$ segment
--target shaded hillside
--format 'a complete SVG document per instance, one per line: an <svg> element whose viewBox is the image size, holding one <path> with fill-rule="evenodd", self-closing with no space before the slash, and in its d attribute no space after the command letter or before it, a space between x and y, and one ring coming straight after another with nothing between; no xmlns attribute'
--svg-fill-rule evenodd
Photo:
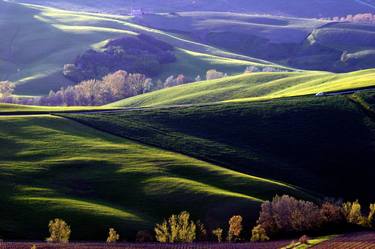
<svg viewBox="0 0 375 249"><path fill-rule="evenodd" d="M301 186L328 196L370 200L372 194L367 190L375 172L372 163L375 150L373 142L375 138L375 119L364 110L362 105L345 96L333 97L304 97L264 101L220 104L200 106L140 109L113 113L69 115L69 117L89 125L111 133L193 156L246 173L249 173L279 180ZM374 94L365 100L373 103Z"/></svg>
<svg viewBox="0 0 375 249"><path fill-rule="evenodd" d="M152 231L154 224L174 212L185 210L191 211L194 218L203 220L211 229L227 222L228 217L236 213L241 213L250 220L254 221L261 201L270 198L277 193L287 193L307 198L309 197L290 186L266 179L262 179L230 170L186 156L109 135L65 119L46 115L39 116L4 116L0 117L0 200L0 233L5 239L36 240L43 240L48 232L48 221L56 217L66 220L72 227L72 240L105 240L109 227L115 227L120 233L123 239L129 240L134 238L136 231L146 229Z"/></svg>

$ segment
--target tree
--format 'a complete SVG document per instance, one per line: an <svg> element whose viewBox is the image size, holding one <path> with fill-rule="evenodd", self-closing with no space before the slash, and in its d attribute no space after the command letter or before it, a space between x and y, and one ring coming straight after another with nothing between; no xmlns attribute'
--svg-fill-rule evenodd
<svg viewBox="0 0 375 249"><path fill-rule="evenodd" d="M344 218L342 209L340 205L335 203L326 201L326 202L323 203L320 208L320 213L322 220L323 223L329 225L336 225L341 223L345 220Z"/></svg>
<svg viewBox="0 0 375 249"><path fill-rule="evenodd" d="M298 200L285 194L284 196L277 196L273 198L272 202L266 202L262 204L259 218L257 223L263 227L268 235L272 235L278 233L286 233L301 232L319 228L322 224L322 220L319 207L313 203L301 200Z"/></svg>
<svg viewBox="0 0 375 249"><path fill-rule="evenodd" d="M129 74L125 71L120 70L112 74L109 74L103 77L102 80L89 80L83 81L76 85L63 88L56 92L51 91L47 97L43 97L40 102L45 105L87 106L94 106L103 105L118 100L134 96L150 91L152 86L152 80L141 74Z"/></svg>
<svg viewBox="0 0 375 249"><path fill-rule="evenodd" d="M196 236L198 241L205 241L207 238L207 231L204 224L199 220L196 223L197 236Z"/></svg>
<svg viewBox="0 0 375 249"><path fill-rule="evenodd" d="M358 200L354 201L356 202L347 202L343 204L343 211L348 223L357 224L359 224L364 221L363 220L361 209L361 206Z"/></svg>
<svg viewBox="0 0 375 249"><path fill-rule="evenodd" d="M244 73L248 73L259 72L262 70L258 67L254 66L247 66L244 72Z"/></svg>
<svg viewBox="0 0 375 249"><path fill-rule="evenodd" d="M68 243L71 234L71 230L70 228L64 220L56 218L56 219L50 221L48 227L49 227L50 237L49 236L46 240L47 242L58 243Z"/></svg>
<svg viewBox="0 0 375 249"><path fill-rule="evenodd" d="M228 240L229 242L239 240L242 229L242 222L243 218L239 215L238 215L231 217L229 221Z"/></svg>
<svg viewBox="0 0 375 249"><path fill-rule="evenodd" d="M251 241L257 242L260 241L267 241L271 239L267 236L266 230L260 225L258 225L254 227L251 232L252 236L251 237Z"/></svg>
<svg viewBox="0 0 375 249"><path fill-rule="evenodd" d="M11 102L11 97L14 91L15 85L15 84L9 81L0 81L0 101L3 102Z"/></svg>
<svg viewBox="0 0 375 249"><path fill-rule="evenodd" d="M217 228L213 230L212 233L216 238L219 243L223 241L222 240L223 229L219 228Z"/></svg>
<svg viewBox="0 0 375 249"><path fill-rule="evenodd" d="M225 74L222 72L220 72L214 69L210 69L212 70L208 70L206 73L206 79L209 80L219 79L225 77Z"/></svg>
<svg viewBox="0 0 375 249"><path fill-rule="evenodd" d="M368 223L370 227L372 227L374 222L375 208L375 202L374 204L370 204L369 210L370 209L368 217Z"/></svg>
<svg viewBox="0 0 375 249"><path fill-rule="evenodd" d="M107 239L106 242L109 243L115 243L120 239L120 235L118 234L114 228L110 228L109 230L109 234Z"/></svg>
<svg viewBox="0 0 375 249"><path fill-rule="evenodd" d="M180 242L189 243L193 242L196 238L196 226L194 222L190 220L190 215L187 211L183 211L178 215L173 215L167 220L166 220L161 224L157 224L155 228L156 240L163 243L167 243L167 242L171 243Z"/></svg>

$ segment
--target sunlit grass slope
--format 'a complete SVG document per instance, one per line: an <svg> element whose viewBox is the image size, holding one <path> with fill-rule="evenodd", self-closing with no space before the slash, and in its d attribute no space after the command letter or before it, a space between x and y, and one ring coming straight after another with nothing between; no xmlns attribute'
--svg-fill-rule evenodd
<svg viewBox="0 0 375 249"><path fill-rule="evenodd" d="M129 18L125 16L108 15L91 13L68 11L33 5L21 5L8 2L0 1L0 32L7 35L0 40L0 80L12 80L18 84L16 94L31 95L38 95L47 94L51 89L55 90L73 83L62 76L62 69L64 64L73 63L75 58L89 48L98 48L104 45L106 40L116 37L146 33L184 50L179 50L177 62L167 66L161 74L162 79L172 74L184 73L188 76L194 77L209 69L216 68L224 70L230 73L241 73L247 65L271 65L271 63L244 56L228 53L216 48L195 42L164 32L128 22Z"/></svg>
<svg viewBox="0 0 375 249"><path fill-rule="evenodd" d="M152 230L154 223L159 221L170 213L185 210L191 211L195 218L207 221L207 225L214 226L225 223L227 218L234 213L241 213L254 219L261 201L270 198L277 193L287 193L308 198L303 192L281 183L256 177L230 170L186 156L160 149L143 145L107 134L66 119L47 115L32 116L0 116L0 235L7 239L43 239L48 232L47 225L49 220L56 217L64 218L72 225L73 239L94 240L105 240L108 227L115 227L124 239L133 237L136 230L147 229Z"/></svg>
<svg viewBox="0 0 375 249"><path fill-rule="evenodd" d="M375 69L342 74L337 74L325 72L291 72L269 73L256 73L246 74L220 79L182 85L175 87L169 88L138 96L110 104L110 106L156 106L205 103L227 101L237 102L242 101L250 101L271 99L314 94L321 92L330 92L375 86Z"/></svg>
<svg viewBox="0 0 375 249"><path fill-rule="evenodd" d="M71 117L103 130L160 147L176 151L242 172L249 173L272 179L277 179L318 192L324 195L352 199L358 198L371 201L371 193L366 191L375 173L373 164L375 133L375 115L366 108L375 102L373 94L362 92L362 102L353 97L357 95L321 97L310 96L278 99L267 101L211 104L212 105L137 109L112 113L79 115L68 115ZM351 184L353 179L362 179L355 184Z"/></svg>
<svg viewBox="0 0 375 249"><path fill-rule="evenodd" d="M0 114L4 115L7 114L18 114L16 115L22 114L49 113L53 112L54 113L58 112L83 111L88 111L105 110L112 109L112 108L96 106L77 106L73 107L53 106L34 106L24 105L10 104L6 104L0 103Z"/></svg>

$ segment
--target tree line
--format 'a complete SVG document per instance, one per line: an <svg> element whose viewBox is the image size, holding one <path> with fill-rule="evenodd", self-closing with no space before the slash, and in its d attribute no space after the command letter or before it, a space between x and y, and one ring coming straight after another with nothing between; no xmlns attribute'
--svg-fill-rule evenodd
<svg viewBox="0 0 375 249"><path fill-rule="evenodd" d="M323 202L319 204L303 200L299 200L293 197L286 195L281 196L275 196L272 201L267 201L262 204L258 219L255 225L252 229L245 231L244 220L241 215L234 215L228 220L227 227L216 227L210 231L200 220L194 221L189 212L183 211L178 214L174 214L160 223L155 225L153 233L145 230L139 231L136 235L135 241L144 243L156 241L162 243L191 243L197 241L215 241L219 243L226 241L230 243L249 241L257 242L280 238L284 238L290 236L301 236L300 243L307 241L307 233L313 234L332 233L347 231L360 228L365 229L372 229L375 225L374 217L375 213L375 204L370 204L368 210L364 212L361 208L361 204L357 201L351 202L341 202L329 200ZM55 243L68 243L72 232L70 227L64 220L56 218L50 221L48 226L50 235L45 241ZM114 228L110 228L108 232L107 243L114 243L120 240L120 235Z"/></svg>

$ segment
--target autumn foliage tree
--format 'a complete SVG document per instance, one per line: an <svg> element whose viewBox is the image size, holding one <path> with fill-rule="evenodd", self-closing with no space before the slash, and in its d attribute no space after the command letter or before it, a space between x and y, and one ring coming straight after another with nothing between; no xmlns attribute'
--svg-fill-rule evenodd
<svg viewBox="0 0 375 249"><path fill-rule="evenodd" d="M109 74L100 80L86 80L76 85L63 88L56 92L51 91L48 96L42 98L40 101L42 105L84 106L95 106L102 105L119 100L144 93L150 91L152 86L152 80L141 74L130 74L125 71L120 70L112 74Z"/></svg>
<svg viewBox="0 0 375 249"><path fill-rule="evenodd" d="M183 211L178 215L173 215L167 220L166 220L161 224L157 224L155 228L156 240L163 243L173 243L180 242L189 243L193 242L196 238L196 224L190 219L190 215L187 211Z"/></svg>
<svg viewBox="0 0 375 249"><path fill-rule="evenodd" d="M63 220L61 219L56 218L56 219L50 221L48 227L49 227L50 237L49 236L46 240L47 242L58 243L68 243L70 238L71 232L70 226Z"/></svg>
<svg viewBox="0 0 375 249"><path fill-rule="evenodd" d="M108 243L116 243L120 238L120 236L114 228L110 228L109 231L108 237L106 241Z"/></svg>
<svg viewBox="0 0 375 249"><path fill-rule="evenodd" d="M267 201L262 204L261 209L260 216L257 223L263 227L268 235L271 235L279 233L289 233L307 231L319 228L321 221L320 210L318 206L311 202L296 199L285 194L284 196L276 196L271 202Z"/></svg>
<svg viewBox="0 0 375 249"><path fill-rule="evenodd" d="M12 101L12 96L15 86L15 84L9 81L0 81L0 102L7 103L13 102Z"/></svg>
<svg viewBox="0 0 375 249"><path fill-rule="evenodd" d="M251 241L256 242L263 241L267 241L271 239L267 236L266 230L260 225L258 225L254 227L251 232Z"/></svg>
<svg viewBox="0 0 375 249"><path fill-rule="evenodd" d="M217 228L213 230L212 233L216 238L219 243L223 242L222 241L223 229L221 228Z"/></svg>
<svg viewBox="0 0 375 249"><path fill-rule="evenodd" d="M243 226L242 225L243 218L239 215L237 215L232 217L231 217L228 223L229 223L229 227L227 240L230 242L239 240L242 230Z"/></svg>

